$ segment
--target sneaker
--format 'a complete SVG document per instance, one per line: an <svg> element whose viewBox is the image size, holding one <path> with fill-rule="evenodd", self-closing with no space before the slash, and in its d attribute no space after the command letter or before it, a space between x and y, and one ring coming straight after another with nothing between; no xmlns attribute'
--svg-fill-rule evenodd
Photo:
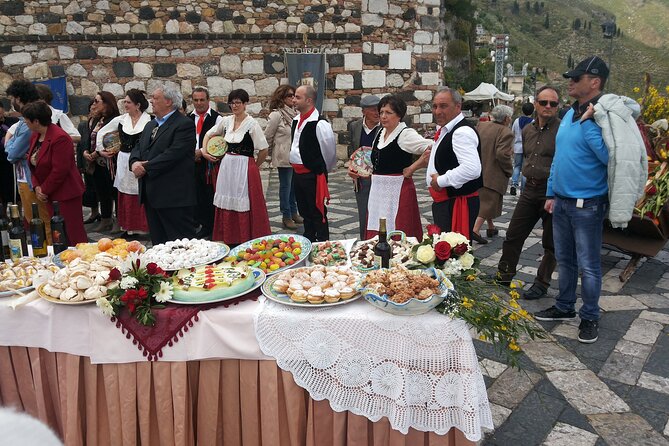
<svg viewBox="0 0 669 446"><path fill-rule="evenodd" d="M515 196L516 196L517 192L516 187L512 186L511 185L510 191L510 195Z"/></svg>
<svg viewBox="0 0 669 446"><path fill-rule="evenodd" d="M579 342L588 344L596 342L598 338L598 321L581 320L579 327L579 331L578 340Z"/></svg>
<svg viewBox="0 0 669 446"><path fill-rule="evenodd" d="M542 321L551 321L570 320L575 319L576 315L575 311L564 312L558 309L554 306L553 306L545 310L534 313L534 319Z"/></svg>
<svg viewBox="0 0 669 446"><path fill-rule="evenodd" d="M541 285L534 283L528 290L523 293L523 298L527 300L534 300L539 299L545 297L547 293L547 289Z"/></svg>

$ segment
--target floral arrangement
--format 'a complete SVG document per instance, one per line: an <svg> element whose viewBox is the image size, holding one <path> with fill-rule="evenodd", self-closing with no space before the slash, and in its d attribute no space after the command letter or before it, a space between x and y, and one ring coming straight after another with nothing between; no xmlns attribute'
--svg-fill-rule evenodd
<svg viewBox="0 0 669 446"><path fill-rule="evenodd" d="M436 225L427 225L427 234L420 243L412 248L413 257L420 267L433 267L443 270L445 274L449 276L458 274L463 271L472 268L476 259L470 252L472 249L468 239L459 233L455 232L442 233L440 228Z"/></svg>
<svg viewBox="0 0 669 446"><path fill-rule="evenodd" d="M140 258L132 252L119 268L112 269L109 274L108 289L107 295L97 299L96 304L106 316L117 316L124 306L142 325L155 325L155 318L152 309L164 307L163 303L170 299L173 294L172 284L166 272L152 262L142 265Z"/></svg>
<svg viewBox="0 0 669 446"><path fill-rule="evenodd" d="M471 253L471 247L467 238L456 232L442 233L437 225L428 225L427 233L422 242L414 247L414 267L433 267L442 269L449 277L455 288L436 309L446 315L463 319L478 332L480 340L491 342L511 366L519 367L519 359L522 353L519 342L522 335L533 339L546 337L544 330L538 326L531 315L518 304L519 294L515 282L511 282L510 289L501 286L493 277L485 275L478 269L479 261Z"/></svg>
<svg viewBox="0 0 669 446"><path fill-rule="evenodd" d="M665 95L651 84L650 76L646 74L643 96L637 100L642 106L640 129L645 140L649 157L649 178L645 186L644 195L635 205L635 213L642 218L648 218L658 225L661 212L669 200L669 169L668 165L669 159L669 86L665 87ZM634 88L635 93L640 93L640 88Z"/></svg>

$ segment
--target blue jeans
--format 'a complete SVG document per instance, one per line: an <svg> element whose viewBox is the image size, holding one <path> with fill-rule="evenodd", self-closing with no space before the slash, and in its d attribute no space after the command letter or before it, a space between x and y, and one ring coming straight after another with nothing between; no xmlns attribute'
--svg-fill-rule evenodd
<svg viewBox="0 0 669 446"><path fill-rule="evenodd" d="M603 222L608 209L608 196L603 196L584 200L583 207L577 209L577 199L556 197L553 213L553 234L555 250L555 256L558 263L559 279L559 291L555 305L558 309L565 312L574 310L576 299L576 289L580 270L582 274L581 283L581 297L583 304L579 312L581 320L599 321L599 300L602 282L601 257Z"/></svg>
<svg viewBox="0 0 669 446"><path fill-rule="evenodd" d="M513 187L518 187L519 183L519 178L522 184L521 189L523 188L525 183L524 178L521 173L523 162L523 153L514 153L513 165L514 164L512 177L511 179Z"/></svg>
<svg viewBox="0 0 669 446"><path fill-rule="evenodd" d="M293 183L292 181L293 171L293 167L278 167L279 183L279 188L280 210L283 217L289 219L298 212Z"/></svg>

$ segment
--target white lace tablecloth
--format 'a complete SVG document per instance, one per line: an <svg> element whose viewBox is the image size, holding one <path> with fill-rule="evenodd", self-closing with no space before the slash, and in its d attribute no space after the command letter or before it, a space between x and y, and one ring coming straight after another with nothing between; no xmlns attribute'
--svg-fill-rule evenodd
<svg viewBox="0 0 669 446"><path fill-rule="evenodd" d="M308 391L314 400L327 399L334 411L350 411L374 421L386 416L394 429L406 434L409 428L443 434L456 427L471 441L479 441L482 427L493 429L493 424L484 382L467 326L463 321L432 312L419 316L395 316L377 309L362 300L336 307L313 309L291 307L265 300L254 317L256 337L262 351L275 359L281 368L292 373L296 383Z"/></svg>

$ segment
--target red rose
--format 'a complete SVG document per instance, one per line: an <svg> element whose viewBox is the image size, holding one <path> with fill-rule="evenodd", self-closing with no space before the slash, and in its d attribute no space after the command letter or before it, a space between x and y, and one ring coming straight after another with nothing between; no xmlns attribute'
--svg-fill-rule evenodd
<svg viewBox="0 0 669 446"><path fill-rule="evenodd" d="M127 306L128 310L131 314L134 313L136 307L134 303L130 302L132 303L128 303Z"/></svg>
<svg viewBox="0 0 669 446"><path fill-rule="evenodd" d="M113 268L109 273L109 277L108 280L111 281L115 281L120 279L121 278L121 274L119 270L117 268Z"/></svg>
<svg viewBox="0 0 669 446"><path fill-rule="evenodd" d="M647 195L654 195L657 193L657 189L655 185L652 184L648 186L645 191Z"/></svg>
<svg viewBox="0 0 669 446"><path fill-rule="evenodd" d="M126 303L134 301L137 297L138 296L138 292L133 289L129 289L131 290L127 290L121 297L121 300Z"/></svg>
<svg viewBox="0 0 669 446"><path fill-rule="evenodd" d="M142 287L138 291L138 298L141 300L145 300L148 295L146 289Z"/></svg>
<svg viewBox="0 0 669 446"><path fill-rule="evenodd" d="M444 261L449 259L451 255L451 246L448 242L444 241L439 241L435 246L435 254L438 260Z"/></svg>
<svg viewBox="0 0 669 446"><path fill-rule="evenodd" d="M136 261L136 268L139 269L140 265L140 261L139 257Z"/></svg>
<svg viewBox="0 0 669 446"><path fill-rule="evenodd" d="M426 227L428 235L431 236L440 234L442 232L440 227L434 224L430 224Z"/></svg>
<svg viewBox="0 0 669 446"><path fill-rule="evenodd" d="M157 264L153 262L149 262L146 267L147 273L151 275L158 274L158 269L159 269Z"/></svg>
<svg viewBox="0 0 669 446"><path fill-rule="evenodd" d="M459 243L454 249L454 253L458 256L460 256L467 252L468 249L467 244L463 243Z"/></svg>

